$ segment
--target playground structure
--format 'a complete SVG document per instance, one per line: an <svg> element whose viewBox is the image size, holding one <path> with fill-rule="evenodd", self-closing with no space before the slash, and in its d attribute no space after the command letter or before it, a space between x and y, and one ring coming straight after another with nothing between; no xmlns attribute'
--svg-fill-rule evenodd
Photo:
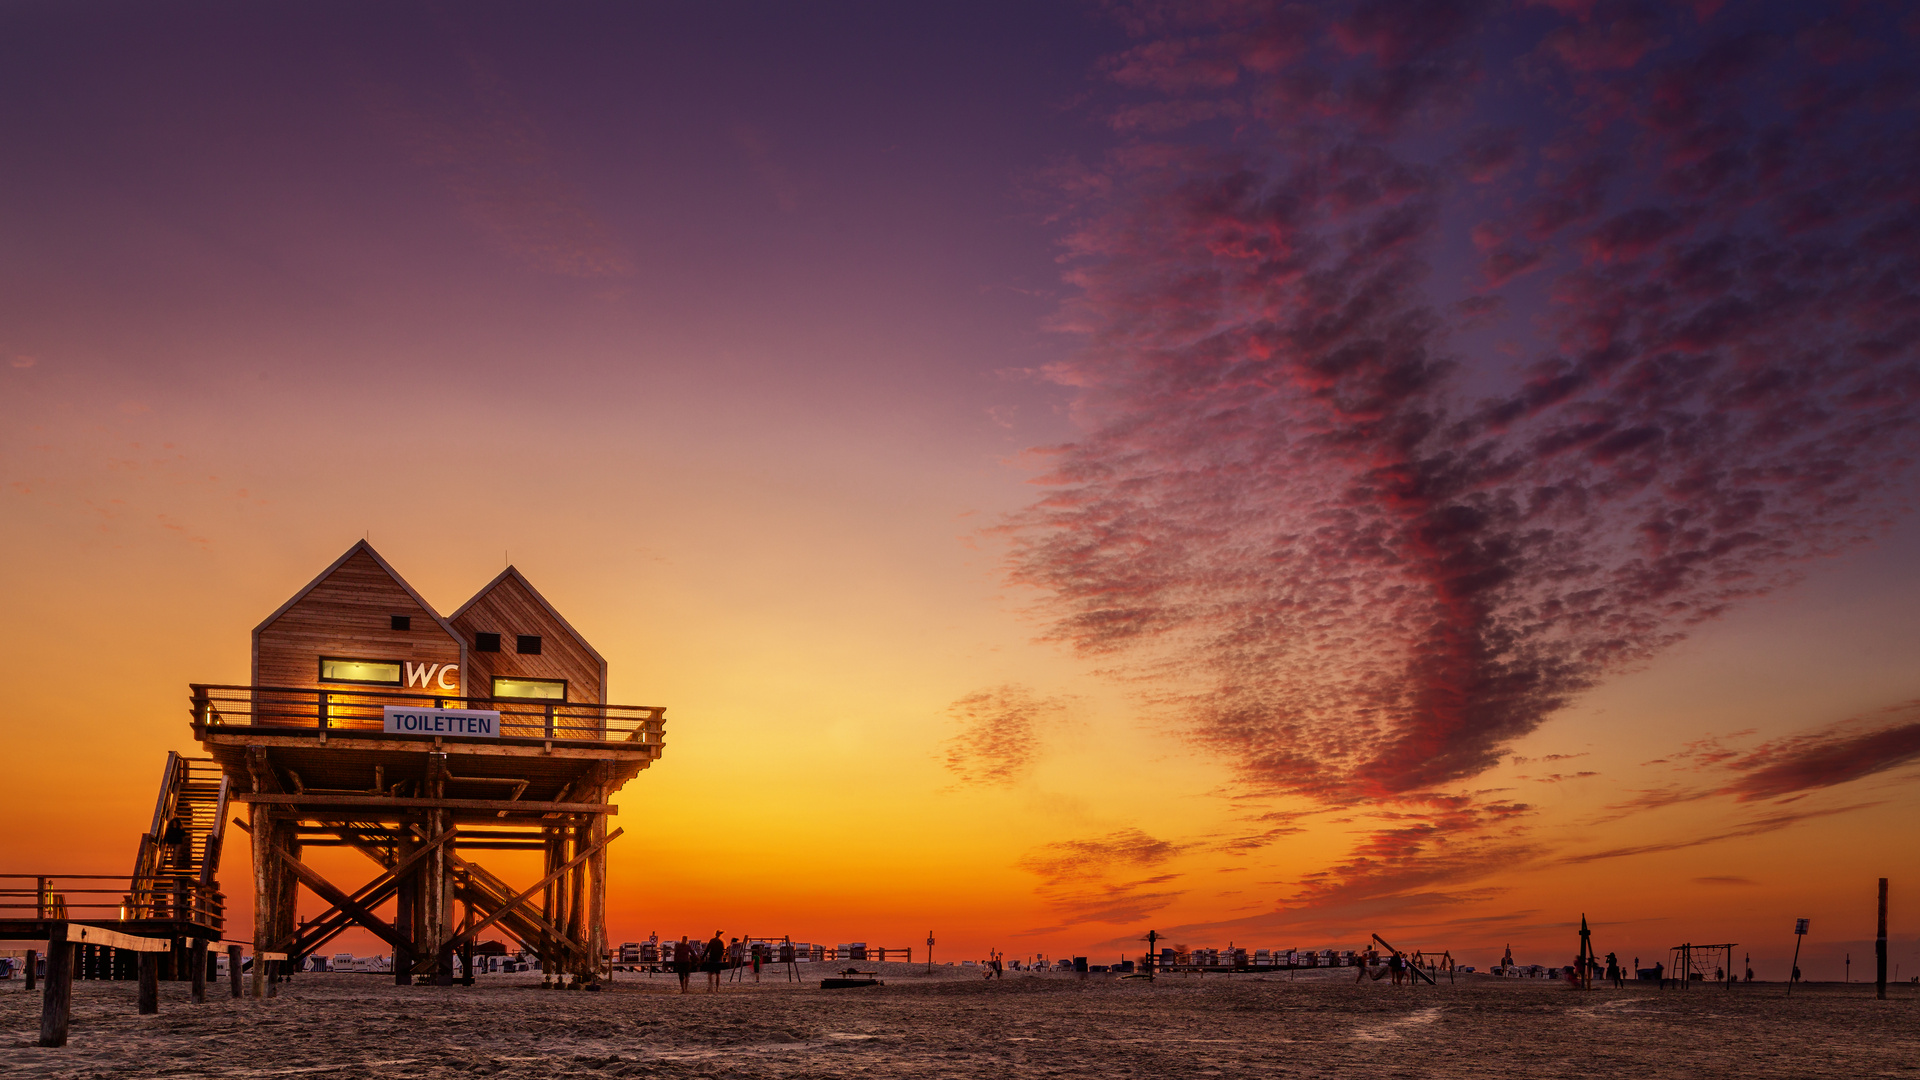
<svg viewBox="0 0 1920 1080"><path fill-rule="evenodd" d="M1680 989L1687 989L1694 981L1723 983L1730 990L1738 980L1732 960L1732 950L1738 943L1722 943L1704 944L1685 943L1669 947L1666 977L1677 981ZM1720 973L1719 979L1710 977L1716 965Z"/></svg>

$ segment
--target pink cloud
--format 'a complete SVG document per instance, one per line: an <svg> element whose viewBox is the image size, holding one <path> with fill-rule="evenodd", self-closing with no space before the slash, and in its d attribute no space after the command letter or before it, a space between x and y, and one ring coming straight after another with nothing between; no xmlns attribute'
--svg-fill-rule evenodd
<svg viewBox="0 0 1920 1080"><path fill-rule="evenodd" d="M1192 147L1112 172L1070 242L1077 298L1060 322L1085 335L1083 353L1051 374L1074 391L1082 436L1048 453L1047 493L1010 525L1012 579L1040 590L1057 639L1133 673L1155 675L1195 741L1234 762L1246 784L1342 801L1412 797L1488 769L1508 744L1608 674L1655 656L1701 622L1794 581L1810 559L1848 550L1900 512L1891 494L1920 443L1920 158L1908 134L1912 117L1873 104L1876 73L1828 74L1785 107L1818 115L1782 155L1772 87L1787 83L1746 30L1704 37L1687 14L1601 3L1577 11L1554 47L1608 105L1569 104L1591 136L1563 140L1546 175L1513 182L1514 219L1475 235L1489 292L1531 273L1551 300L1530 315L1544 334L1515 382L1469 401L1455 332L1498 307L1439 305L1430 272L1448 212L1485 164L1486 122L1458 109L1486 53L1481 12L1470 4L1364 4L1339 9L1329 38L1286 66L1221 89L1272 129L1239 148ZM1834 775L1906 745L1887 735L1877 742L1810 748L1779 776ZM1310 83L1332 97L1321 108L1282 115L1271 102ZM1581 258L1556 256L1547 239L1576 228ZM1626 71L1661 41L1663 75ZM1429 118L1413 143L1393 139L1415 114Z"/></svg>

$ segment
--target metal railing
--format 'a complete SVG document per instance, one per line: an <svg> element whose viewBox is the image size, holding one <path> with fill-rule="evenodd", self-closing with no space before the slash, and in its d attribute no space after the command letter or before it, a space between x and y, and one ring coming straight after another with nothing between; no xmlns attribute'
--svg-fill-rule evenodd
<svg viewBox="0 0 1920 1080"><path fill-rule="evenodd" d="M306 729L320 733L383 734L385 707L481 710L499 713L499 738L599 743L630 743L655 746L663 744L664 707L470 697L336 687L278 687L190 683L192 716L197 735L203 729L238 728Z"/></svg>
<svg viewBox="0 0 1920 1080"><path fill-rule="evenodd" d="M128 878L116 875L62 875L0 874L0 918L63 919L89 923L118 922L153 919L188 922L220 931L224 925L224 893L191 880L163 878L149 886L128 888Z"/></svg>

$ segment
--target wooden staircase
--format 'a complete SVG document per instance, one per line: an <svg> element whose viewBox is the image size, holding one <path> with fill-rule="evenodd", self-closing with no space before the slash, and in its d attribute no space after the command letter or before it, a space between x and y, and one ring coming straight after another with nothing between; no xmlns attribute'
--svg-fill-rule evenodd
<svg viewBox="0 0 1920 1080"><path fill-rule="evenodd" d="M225 832L230 784L212 758L193 758L169 751L149 831L141 837L132 878L131 902L137 917L172 917L204 922L218 917L217 912L199 911L189 898L212 894Z"/></svg>

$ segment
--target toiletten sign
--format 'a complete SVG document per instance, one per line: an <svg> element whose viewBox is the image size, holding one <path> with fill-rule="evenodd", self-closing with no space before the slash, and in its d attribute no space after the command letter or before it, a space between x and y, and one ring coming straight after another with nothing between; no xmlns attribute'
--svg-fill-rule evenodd
<svg viewBox="0 0 1920 1080"><path fill-rule="evenodd" d="M498 738L500 715L497 711L450 709L424 709L387 706L384 710L384 730L388 733L449 736Z"/></svg>

